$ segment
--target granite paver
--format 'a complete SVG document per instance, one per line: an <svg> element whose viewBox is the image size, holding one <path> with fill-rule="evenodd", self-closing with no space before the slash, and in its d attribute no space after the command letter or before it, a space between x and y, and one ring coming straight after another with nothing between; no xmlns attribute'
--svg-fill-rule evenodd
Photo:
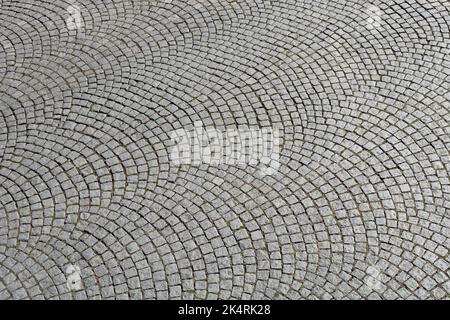
<svg viewBox="0 0 450 320"><path fill-rule="evenodd" d="M450 2L446 0L395 0L87 0L0 0L0 299L450 299L450 111ZM280 161L276 173L264 174L255 166L204 163L176 165L171 161L171 131L185 128L191 130L196 122L225 131L241 127L281 129Z"/></svg>

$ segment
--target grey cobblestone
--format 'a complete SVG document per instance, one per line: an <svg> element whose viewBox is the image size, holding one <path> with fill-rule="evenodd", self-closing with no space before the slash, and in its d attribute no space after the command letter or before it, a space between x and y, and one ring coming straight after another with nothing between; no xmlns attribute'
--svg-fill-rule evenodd
<svg viewBox="0 0 450 320"><path fill-rule="evenodd" d="M426 299L450 299L450 155L450 54L450 4L447 0L349 1L329 0L230 1L208 0L90 0L22 1L2 0L0 4L0 225L0 299ZM175 166L169 160L171 131L188 127L201 120L204 125L222 129L245 126L281 128L280 168L275 175L261 176L255 168L227 165ZM67 9L74 4L80 8L81 26ZM372 5L379 9L380 16L374 15Z"/></svg>

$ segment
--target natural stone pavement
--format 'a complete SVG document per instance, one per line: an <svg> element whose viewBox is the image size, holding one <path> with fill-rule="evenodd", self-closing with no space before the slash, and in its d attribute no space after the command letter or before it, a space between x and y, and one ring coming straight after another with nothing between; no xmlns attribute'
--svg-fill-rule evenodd
<svg viewBox="0 0 450 320"><path fill-rule="evenodd" d="M450 114L450 2L446 0L178 0L76 0L0 0L0 299L450 299L450 186L449 180ZM280 167L276 174L261 177L253 166L209 165L175 167L169 160L171 130L192 126L195 121L223 129L245 125L282 128ZM83 26L70 27L71 5L80 7ZM71 288L67 281L79 269L80 288Z"/></svg>

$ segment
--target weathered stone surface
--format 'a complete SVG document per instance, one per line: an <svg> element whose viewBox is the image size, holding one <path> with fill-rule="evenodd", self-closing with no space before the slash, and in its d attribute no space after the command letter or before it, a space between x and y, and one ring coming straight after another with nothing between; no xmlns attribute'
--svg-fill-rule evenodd
<svg viewBox="0 0 450 320"><path fill-rule="evenodd" d="M376 7L358 0L164 0L79 0L67 1L1 0L0 11L0 299L273 299L450 299L450 156L450 80L450 3L446 0L375 0ZM175 166L169 161L170 132L192 126L196 121L225 130L241 126L281 128L280 166L276 174L263 176L256 167L208 164Z"/></svg>

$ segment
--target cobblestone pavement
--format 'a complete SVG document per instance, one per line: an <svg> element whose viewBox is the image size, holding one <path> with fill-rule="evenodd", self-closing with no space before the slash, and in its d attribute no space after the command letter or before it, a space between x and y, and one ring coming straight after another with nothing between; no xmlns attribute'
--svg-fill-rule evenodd
<svg viewBox="0 0 450 320"><path fill-rule="evenodd" d="M370 2L351 0L79 0L0 0L0 299L348 299L450 299L450 157L450 55L450 2L446 0L386 0ZM171 131L191 127L197 122L223 130L246 126L281 129L279 167L274 174L260 175L255 165L175 165L170 161Z"/></svg>

